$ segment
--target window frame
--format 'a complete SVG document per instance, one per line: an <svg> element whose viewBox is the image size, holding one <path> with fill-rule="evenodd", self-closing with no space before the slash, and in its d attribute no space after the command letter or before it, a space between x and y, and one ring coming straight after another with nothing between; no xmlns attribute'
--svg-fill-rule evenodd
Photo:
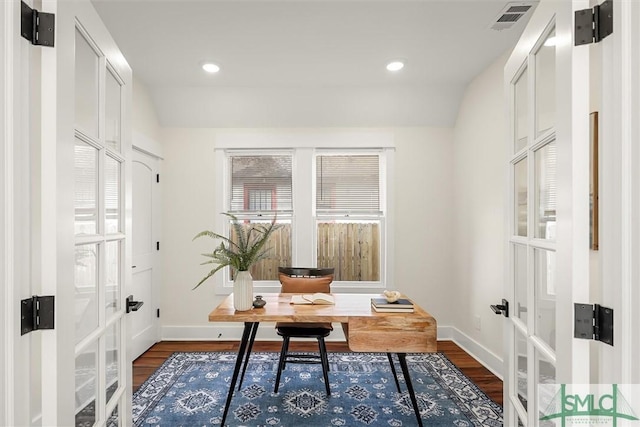
<svg viewBox="0 0 640 427"><path fill-rule="evenodd" d="M333 281L332 287L341 291L357 292L363 288L375 290L385 289L386 254L384 249L386 245L387 214L386 197L388 180L386 174L387 157L383 149L328 149L320 148L314 150L312 164L312 213L314 222L313 259L317 264L318 232L318 224L324 220L339 220L346 219L379 221L379 260L380 268L378 281ZM319 213L316 205L317 197L317 157L322 156L356 156L377 155L379 172L378 179L379 203L379 213L367 212L358 213L358 212L337 211L333 213L326 211Z"/></svg>
<svg viewBox="0 0 640 427"><path fill-rule="evenodd" d="M376 282L335 282L331 285L337 292L376 293L384 289L393 289L394 240L393 229L393 192L395 148L392 134L385 131L373 132L343 132L326 134L321 137L315 134L240 134L233 132L222 132L217 137L214 152L216 170L221 171L214 184L216 205L220 207L216 212L229 211L230 171L229 155L269 155L292 154L292 212L278 213L278 219L291 219L292 247L292 265L315 266L317 261L317 218L315 208L315 166L316 156L329 153L342 154L376 154L380 156L380 207L383 215L374 217L380 221L380 280ZM221 274L214 275L215 292L219 295L229 295L234 287L227 267ZM261 292L280 292L280 283L276 280L254 281L254 290ZM228 235L229 225L224 215L215 215L214 224L215 229ZM266 212L254 216L261 219L272 218L273 212ZM357 219L370 219L373 215L358 215ZM243 213L242 218L249 218L254 215Z"/></svg>

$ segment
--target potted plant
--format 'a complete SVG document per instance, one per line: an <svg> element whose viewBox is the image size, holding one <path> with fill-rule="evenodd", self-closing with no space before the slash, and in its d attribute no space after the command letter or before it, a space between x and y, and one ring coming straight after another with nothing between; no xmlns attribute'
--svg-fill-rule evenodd
<svg viewBox="0 0 640 427"><path fill-rule="evenodd" d="M201 254L209 259L200 265L217 264L205 277L203 277L193 289L198 287L217 272L227 266L233 268L236 272L234 279L234 308L239 311L245 311L251 309L253 301L253 280L249 270L253 264L267 257L269 249L266 245L270 237L279 227L276 223L276 215L269 224L252 224L248 227L243 225L232 213L222 213L231 219L234 237L230 238L207 230L198 233L192 240L205 236L221 240L220 244L210 253Z"/></svg>

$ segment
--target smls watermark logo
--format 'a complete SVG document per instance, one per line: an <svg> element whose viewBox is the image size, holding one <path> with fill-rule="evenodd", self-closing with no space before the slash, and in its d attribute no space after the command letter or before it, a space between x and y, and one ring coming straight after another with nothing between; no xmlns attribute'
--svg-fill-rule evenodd
<svg viewBox="0 0 640 427"><path fill-rule="evenodd" d="M582 425L591 425L621 427L631 426L640 427L640 421L636 414L639 410L640 385L596 384L546 384L539 387L540 394L539 398L541 413L541 425L554 425L564 427Z"/></svg>

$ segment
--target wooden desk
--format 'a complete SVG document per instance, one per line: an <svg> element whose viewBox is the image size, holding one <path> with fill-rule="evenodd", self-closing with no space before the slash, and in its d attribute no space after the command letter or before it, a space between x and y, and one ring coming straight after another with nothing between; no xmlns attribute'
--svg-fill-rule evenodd
<svg viewBox="0 0 640 427"><path fill-rule="evenodd" d="M406 353L427 352L437 352L437 321L428 313L416 305L414 313L380 313L371 309L370 300L374 297L381 297L381 294L333 294L336 305L296 305L290 304L292 294L277 294L263 294L263 299L267 302L264 308L240 312L233 309L233 295L228 296L218 307L209 314L209 322L244 322L245 326L223 415L221 426L224 425L243 360L248 361L254 339L260 322L342 323L350 350L358 352L375 352L396 353L401 366L409 394L420 426L422 422L406 362Z"/></svg>

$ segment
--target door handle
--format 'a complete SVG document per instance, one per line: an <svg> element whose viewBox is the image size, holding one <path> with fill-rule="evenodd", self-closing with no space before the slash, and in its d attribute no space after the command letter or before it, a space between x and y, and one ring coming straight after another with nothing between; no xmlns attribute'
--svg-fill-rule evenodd
<svg viewBox="0 0 640 427"><path fill-rule="evenodd" d="M505 317L509 317L509 304L507 300L506 299L502 299L502 304L494 305L490 305L491 310L496 314L499 315L501 314L505 316Z"/></svg>
<svg viewBox="0 0 640 427"><path fill-rule="evenodd" d="M133 299L133 295L131 295L126 298L126 313L130 313L132 311L138 311L140 308L144 303L143 301L134 301Z"/></svg>

